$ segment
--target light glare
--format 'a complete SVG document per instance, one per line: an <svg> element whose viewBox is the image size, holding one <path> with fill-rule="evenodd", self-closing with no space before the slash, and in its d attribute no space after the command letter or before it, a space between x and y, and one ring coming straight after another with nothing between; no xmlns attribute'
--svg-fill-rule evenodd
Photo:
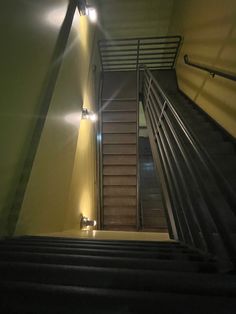
<svg viewBox="0 0 236 314"><path fill-rule="evenodd" d="M65 116L65 121L76 126L79 126L81 119L81 115L82 117L81 113L72 113Z"/></svg>
<svg viewBox="0 0 236 314"><path fill-rule="evenodd" d="M91 114L89 118L90 118L91 121L95 122L97 119L97 115L93 113L94 114Z"/></svg>
<svg viewBox="0 0 236 314"><path fill-rule="evenodd" d="M87 13L91 22L95 23L97 20L97 12L95 8L92 7L87 9Z"/></svg>

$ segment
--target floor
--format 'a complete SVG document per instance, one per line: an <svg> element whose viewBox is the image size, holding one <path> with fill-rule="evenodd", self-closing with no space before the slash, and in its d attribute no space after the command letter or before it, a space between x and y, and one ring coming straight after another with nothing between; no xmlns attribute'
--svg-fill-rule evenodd
<svg viewBox="0 0 236 314"><path fill-rule="evenodd" d="M116 240L120 240L153 241L174 241L169 238L169 233L142 232L120 231L113 231L91 230L69 230L61 232L45 234L40 234L40 236L46 236L65 237L84 238L97 239Z"/></svg>

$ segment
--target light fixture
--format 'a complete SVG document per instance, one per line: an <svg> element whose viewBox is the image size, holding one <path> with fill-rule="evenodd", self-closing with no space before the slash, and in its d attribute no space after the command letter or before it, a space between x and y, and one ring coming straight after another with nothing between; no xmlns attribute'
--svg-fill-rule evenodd
<svg viewBox="0 0 236 314"><path fill-rule="evenodd" d="M86 14L89 18L91 22L96 22L97 20L97 12L95 8L95 7L88 5L87 6L86 0L79 0L78 3L78 7L80 15L85 16Z"/></svg>
<svg viewBox="0 0 236 314"><path fill-rule="evenodd" d="M97 224L96 220L91 220L88 218L82 215L80 222L80 226L82 230L87 230L91 227L95 227Z"/></svg>
<svg viewBox="0 0 236 314"><path fill-rule="evenodd" d="M82 119L90 120L94 122L97 120L97 116L93 111L86 109L88 108L83 108L82 111Z"/></svg>
<svg viewBox="0 0 236 314"><path fill-rule="evenodd" d="M86 16L87 14L91 22L95 23L97 20L97 12L95 8L91 6L87 6L86 9Z"/></svg>

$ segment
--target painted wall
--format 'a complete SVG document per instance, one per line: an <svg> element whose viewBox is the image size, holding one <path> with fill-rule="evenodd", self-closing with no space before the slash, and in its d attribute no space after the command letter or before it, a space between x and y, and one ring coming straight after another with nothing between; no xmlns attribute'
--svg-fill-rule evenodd
<svg viewBox="0 0 236 314"><path fill-rule="evenodd" d="M81 121L81 110L82 106L95 110L96 101L95 96L95 85L97 85L99 72L93 65L97 57L93 46L95 41L95 26L89 22L87 17L80 17L77 12L73 22L73 26L57 83L34 163L15 234L35 234L47 232L59 232L72 228L79 228L79 219L81 213L92 218L96 218L95 182L96 178L95 138L95 126L88 121ZM71 123L71 114L76 120L76 124L68 123L68 118Z"/></svg>
<svg viewBox="0 0 236 314"><path fill-rule="evenodd" d="M191 61L218 68L228 72L236 73L236 0L179 0L174 2L174 7L171 25L170 24L169 34L179 34L184 36L183 45L178 59L177 68L177 75L180 88L204 110L232 135L236 138L236 83L217 76L213 78L207 73L197 69L185 65L183 61L183 55L188 54Z"/></svg>
<svg viewBox="0 0 236 314"><path fill-rule="evenodd" d="M101 6L102 16L102 25L103 35L108 38L118 38L141 37L161 36L167 34L171 16L174 0L118 0L101 0L98 2Z"/></svg>
<svg viewBox="0 0 236 314"><path fill-rule="evenodd" d="M0 19L1 23L0 32L1 41L0 58L0 66L1 70L0 83L0 145L1 149L0 160L0 171L1 175L0 186L0 235L8 234L12 227L9 221L14 220L11 212L12 204L26 155L28 150L31 137L31 132L35 123L39 107L39 98L58 34L60 28L52 26L51 21L55 8L60 7L65 13L67 6L67 2L58 0L56 6L54 1L34 0L31 1L21 0L0 1Z"/></svg>

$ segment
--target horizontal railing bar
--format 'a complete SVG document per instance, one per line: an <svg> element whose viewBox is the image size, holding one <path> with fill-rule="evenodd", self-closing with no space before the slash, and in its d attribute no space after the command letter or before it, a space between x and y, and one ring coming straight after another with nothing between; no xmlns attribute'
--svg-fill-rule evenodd
<svg viewBox="0 0 236 314"><path fill-rule="evenodd" d="M142 41L143 40L148 40L163 39L178 38L180 40L181 40L181 36L176 35L174 36L166 36L150 37L141 37L131 38L127 38L121 39L123 38L115 39L111 39L113 40L107 39L105 39L99 40L99 44L101 43L110 42L123 41L138 40Z"/></svg>
<svg viewBox="0 0 236 314"><path fill-rule="evenodd" d="M169 45L176 45L176 46L180 43L176 41L173 42L152 42L140 43L140 50L141 49L142 49L141 47L146 46L152 46ZM127 44L121 43L119 44L108 44L104 46L100 46L102 51L103 50L104 50L109 47L109 48L112 47L126 47L137 46L137 43L131 43Z"/></svg>
<svg viewBox="0 0 236 314"><path fill-rule="evenodd" d="M132 70L132 71L136 70L136 66L130 67L116 67L112 66L114 67L104 67L104 71L119 70ZM169 66L165 66L159 65L161 66L153 66L149 67L149 69L154 70L162 69L161 70L167 69L171 69L173 68Z"/></svg>
<svg viewBox="0 0 236 314"><path fill-rule="evenodd" d="M136 66L136 60L123 60L121 61L117 60L117 62L111 61L113 62L107 61L104 62L104 66L113 65L126 65L130 64L131 65L135 64ZM146 62L146 65L153 64L172 64L172 62L170 61L149 61L151 62Z"/></svg>
<svg viewBox="0 0 236 314"><path fill-rule="evenodd" d="M172 44L177 44L178 46L179 41L172 41L170 42L152 42L148 43L150 42L146 42L144 43L140 42L140 47L150 45L155 45L159 46L160 45L164 45L169 44L167 45Z"/></svg>
<svg viewBox="0 0 236 314"><path fill-rule="evenodd" d="M207 72L211 74L213 78L215 75L220 76L226 78L230 80L236 81L236 75L234 74L227 73L221 70L216 69L208 67L208 66L197 64L199 63L194 63L189 61L188 55L185 55L184 58L184 63L188 65L199 69Z"/></svg>
<svg viewBox="0 0 236 314"><path fill-rule="evenodd" d="M144 48L140 48L140 52L145 51L151 51L149 50L153 51L154 54L155 52L155 50L176 50L178 49L178 46L173 46L175 47L158 47ZM105 50L101 50L101 52L102 54L107 53L121 52L120 51L119 49L107 49ZM125 49L121 50L125 53L126 52L137 51L136 47L131 49ZM173 51L169 51L171 52Z"/></svg>
<svg viewBox="0 0 236 314"><path fill-rule="evenodd" d="M100 45L100 49L103 50L107 49L109 47L123 47L136 46L138 45L138 41L133 41L129 43L123 43L123 42L112 44L113 43L109 43L105 45ZM146 46L151 45L149 46L157 45L155 46L166 45L179 45L180 42L178 41L169 41L157 42L151 41L149 42L139 42L139 45L142 46Z"/></svg>
<svg viewBox="0 0 236 314"><path fill-rule="evenodd" d="M127 57L132 56L133 58L133 56L137 58L137 54L128 54L121 53L117 54L109 54L105 55L105 54L102 55L102 59L107 57ZM140 57L145 56L163 55L172 55L176 53L174 52L152 52L150 53L144 53L140 54ZM174 57L175 56L171 57L174 58Z"/></svg>
<svg viewBox="0 0 236 314"><path fill-rule="evenodd" d="M132 67L134 68L104 68L105 73L107 71L135 71L136 69L136 67Z"/></svg>
<svg viewBox="0 0 236 314"><path fill-rule="evenodd" d="M141 57L140 56L139 61L150 60L166 60L170 59L173 60L173 57L171 56L169 57L159 57L155 58L149 57ZM137 61L137 58L133 57L128 59L120 59L120 56L118 59L113 57L111 58L103 58L103 62L116 61L125 61L130 60L130 61L134 60ZM123 55L122 57L124 57Z"/></svg>

